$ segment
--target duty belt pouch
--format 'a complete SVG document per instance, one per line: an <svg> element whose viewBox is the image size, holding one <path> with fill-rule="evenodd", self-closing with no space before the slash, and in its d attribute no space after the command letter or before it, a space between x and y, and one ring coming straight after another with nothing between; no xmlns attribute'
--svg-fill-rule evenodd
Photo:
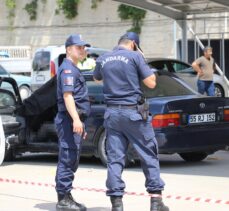
<svg viewBox="0 0 229 211"><path fill-rule="evenodd" d="M142 118L145 122L148 118L149 114L149 104L146 102L142 103L144 104L139 104L137 105L137 109L139 113L142 117Z"/></svg>

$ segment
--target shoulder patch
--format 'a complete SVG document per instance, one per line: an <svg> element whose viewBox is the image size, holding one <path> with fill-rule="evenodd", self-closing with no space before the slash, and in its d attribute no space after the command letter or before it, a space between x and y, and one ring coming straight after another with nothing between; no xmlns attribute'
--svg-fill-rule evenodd
<svg viewBox="0 0 229 211"><path fill-rule="evenodd" d="M67 86L73 86L73 77L68 77L64 78L64 85Z"/></svg>
<svg viewBox="0 0 229 211"><path fill-rule="evenodd" d="M63 71L65 72L64 73L68 74L72 73L72 70L68 69Z"/></svg>

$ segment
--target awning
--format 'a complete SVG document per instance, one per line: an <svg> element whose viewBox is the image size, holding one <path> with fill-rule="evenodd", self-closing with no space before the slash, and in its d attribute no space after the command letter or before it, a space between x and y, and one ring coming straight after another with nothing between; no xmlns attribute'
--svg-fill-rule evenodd
<svg viewBox="0 0 229 211"><path fill-rule="evenodd" d="M186 19L188 15L198 14L215 13L224 12L228 12L229 10L229 1L227 0L112 0L122 3L148 10L158 13L171 18L175 20L184 20Z"/></svg>

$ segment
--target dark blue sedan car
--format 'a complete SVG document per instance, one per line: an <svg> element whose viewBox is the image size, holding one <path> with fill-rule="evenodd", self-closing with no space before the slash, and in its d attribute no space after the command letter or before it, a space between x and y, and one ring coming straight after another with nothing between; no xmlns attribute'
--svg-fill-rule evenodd
<svg viewBox="0 0 229 211"><path fill-rule="evenodd" d="M152 116L152 127L154 128L159 147L159 153L168 154L178 153L185 161L200 161L206 158L210 154L229 147L229 98L205 97L201 96L193 90L181 80L177 77L169 73L160 71L156 73L157 79L157 85L155 89L150 89L142 85L142 89L150 105L150 112ZM25 101L21 102L17 87L15 88L16 96L4 89L0 89L0 114L2 119L6 142L5 159L10 160L18 154L25 152L57 152L58 150L56 133L53 121L57 111L56 102L56 79L53 78L29 97ZM102 90L102 84L96 84L92 79L92 74L85 75L87 81L92 109L91 115L86 121L88 137L83 143L82 155L99 157L104 164L106 164L106 133L103 126L103 115L106 108L103 97ZM127 161L138 159L132 147L130 145ZM6 80L16 86L10 79L0 78L0 86L2 81Z"/></svg>

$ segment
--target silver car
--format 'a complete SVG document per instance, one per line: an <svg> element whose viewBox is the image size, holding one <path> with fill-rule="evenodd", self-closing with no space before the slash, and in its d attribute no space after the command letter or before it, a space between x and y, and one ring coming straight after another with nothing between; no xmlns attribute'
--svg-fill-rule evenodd
<svg viewBox="0 0 229 211"><path fill-rule="evenodd" d="M180 78L182 79L195 90L197 91L197 74L194 70L191 65L182 61L174 59L162 58L152 58L147 60L147 61L150 66L155 68L159 70L162 70L174 73ZM224 80L223 77L217 74L214 74L213 79L215 86L215 96L220 97L228 97L228 86Z"/></svg>

